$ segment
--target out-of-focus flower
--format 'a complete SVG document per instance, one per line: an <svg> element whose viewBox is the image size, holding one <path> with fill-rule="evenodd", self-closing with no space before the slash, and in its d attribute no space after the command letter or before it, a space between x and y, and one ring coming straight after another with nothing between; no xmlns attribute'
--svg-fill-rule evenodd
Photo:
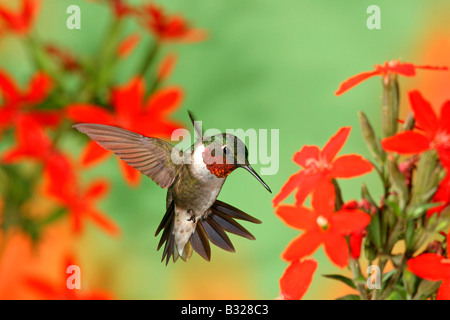
<svg viewBox="0 0 450 320"><path fill-rule="evenodd" d="M61 273L61 281L57 283L35 276L29 276L24 279L25 285L40 295L42 299L51 300L108 300L112 299L112 295L109 292L97 290L86 290L82 288L79 289L75 288L70 289L67 285L67 277L69 276L66 272L69 266L76 265L72 257L68 257L66 260L65 266Z"/></svg>
<svg viewBox="0 0 450 320"><path fill-rule="evenodd" d="M434 195L432 201L435 203L443 203L433 208L432 208L427 211L427 216L430 216L435 213L440 213L444 209L450 205L450 175L448 172L447 174L444 178L440 183L438 189Z"/></svg>
<svg viewBox="0 0 450 320"><path fill-rule="evenodd" d="M52 86L52 81L45 73L39 72L34 75L27 86L24 90L19 89L12 78L4 72L0 70L0 88L3 99L2 105L0 107L0 132L11 127L15 127L20 119L24 116L28 116L32 118L37 122L43 125L57 125L60 120L60 116L58 112L50 111L43 111L37 110L33 107L43 102L47 98Z"/></svg>
<svg viewBox="0 0 450 320"><path fill-rule="evenodd" d="M159 66L157 73L157 77L158 81L162 81L170 77L171 74L177 61L177 56L173 53L168 53L163 59Z"/></svg>
<svg viewBox="0 0 450 320"><path fill-rule="evenodd" d="M301 235L291 241L285 250L282 255L283 259L290 261L301 259L306 256L313 254L322 243L324 246L325 252L331 261L338 266L343 267L348 266L349 250L346 239L347 235L361 231L370 223L370 216L366 213L357 209L348 209L344 207L335 213L335 191L333 185L328 181L324 181L315 190L312 197L312 209L290 205L281 205L276 210L276 214L290 227L304 231Z"/></svg>
<svg viewBox="0 0 450 320"><path fill-rule="evenodd" d="M137 9L134 7L128 4L126 0L91 0L89 1L95 2L99 2L108 3L111 7L114 14L117 19L121 19L126 17L129 16L133 16L137 14Z"/></svg>
<svg viewBox="0 0 450 320"><path fill-rule="evenodd" d="M280 295L279 299L284 300L300 300L304 295L308 289L312 281L314 273L317 268L317 262L313 259L306 259L304 260L292 261L288 267L287 267L279 281L280 289Z"/></svg>
<svg viewBox="0 0 450 320"><path fill-rule="evenodd" d="M86 187L81 187L79 183L75 178L71 181L67 180L57 180L56 183L49 184L45 187L45 191L48 196L61 204L67 209L72 220L72 227L74 232L78 234L82 232L84 219L90 219L98 226L112 236L116 236L120 234L120 228L103 213L96 208L96 202L98 201L106 195L109 189L109 183L105 180L97 180L93 182Z"/></svg>
<svg viewBox="0 0 450 320"><path fill-rule="evenodd" d="M450 300L450 255L446 258L441 255L433 253L423 253L415 258L409 259L407 263L408 269L419 277L425 279L433 281L442 281L442 282L437 293L437 300ZM450 231L447 237L447 247L450 242ZM448 246L447 249L448 252Z"/></svg>
<svg viewBox="0 0 450 320"><path fill-rule="evenodd" d="M423 98L419 91L415 90L408 93L412 110L414 114L415 121L422 130L422 132L410 130L400 132L391 137L383 139L381 143L384 150L401 154L418 154L431 149L435 149L439 155L440 161L444 167L450 168L450 99L442 105L439 118L431 107L430 103Z"/></svg>
<svg viewBox="0 0 450 320"><path fill-rule="evenodd" d="M30 117L23 117L17 122L16 137L17 145L3 154L1 159L3 163L8 164L14 163L26 159L38 161L42 162L44 165L44 174L49 178L49 183L53 184L57 181L67 180L71 180L73 173L69 164L69 159L64 155L53 147L52 141L46 134L42 126Z"/></svg>
<svg viewBox="0 0 450 320"><path fill-rule="evenodd" d="M65 71L76 71L81 69L81 65L77 59L69 50L60 48L54 45L48 44L50 45L46 45L44 49L45 49L46 53L54 59L56 63L60 65Z"/></svg>
<svg viewBox="0 0 450 320"><path fill-rule="evenodd" d="M370 172L373 168L372 164L367 160L360 156L355 154L345 155L335 158L345 143L350 133L351 127L343 127L331 138L321 150L316 146L305 146L299 151L294 154L293 161L304 169L292 175L278 193L273 200L273 205L276 206L297 188L296 197L296 204L301 205L310 193L323 181L329 181L333 178L350 178L362 175Z"/></svg>
<svg viewBox="0 0 450 320"><path fill-rule="evenodd" d="M118 57L123 59L130 55L132 53L139 43L141 38L139 34L137 33L133 33L128 36L120 43L118 48L117 51L117 55Z"/></svg>
<svg viewBox="0 0 450 320"><path fill-rule="evenodd" d="M16 11L12 10L8 8L3 5L0 5L0 20L5 26L7 30L16 34L28 34L32 27L41 5L41 0L21 0L21 6L20 10Z"/></svg>
<svg viewBox="0 0 450 320"><path fill-rule="evenodd" d="M141 20L144 27L154 34L159 41L168 42L172 42L176 41L181 42L198 42L206 39L206 33L204 30L192 28L181 15L168 15L163 8L151 3L142 6Z"/></svg>
<svg viewBox="0 0 450 320"><path fill-rule="evenodd" d="M424 66L418 66L411 63L403 63L397 60L391 60L393 61L383 63L385 65L375 65L375 70L371 71L363 72L353 76L341 83L338 89L335 93L337 96L342 94L364 81L374 76L380 76L384 77L389 74L395 74L404 76L408 77L412 77L416 75L416 69L443 70L448 70L448 67Z"/></svg>
<svg viewBox="0 0 450 320"><path fill-rule="evenodd" d="M175 121L168 120L167 116L178 108L182 99L182 90L178 87L167 87L156 92L146 100L144 99L145 91L145 85L142 78L136 77L124 86L113 90L111 102L114 112L110 112L99 106L88 104L75 104L67 106L67 114L69 118L78 123L95 123L118 126L147 136L166 138L170 138L173 131L183 126ZM85 165L89 165L104 159L112 153L102 148L95 141L90 141L84 151L81 162ZM139 172L121 160L119 160L126 179L131 185L135 185L139 182L140 176Z"/></svg>

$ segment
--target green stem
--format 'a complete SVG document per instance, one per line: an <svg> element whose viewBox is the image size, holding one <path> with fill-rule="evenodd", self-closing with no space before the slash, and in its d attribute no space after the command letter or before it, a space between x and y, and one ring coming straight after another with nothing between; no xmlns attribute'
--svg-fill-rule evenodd
<svg viewBox="0 0 450 320"><path fill-rule="evenodd" d="M369 300L369 297L365 289L364 284L360 283L359 279L363 278L360 266L359 261L351 258L349 263L351 271L353 275L353 281L357 290L358 290L360 296L362 300Z"/></svg>
<svg viewBox="0 0 450 320"><path fill-rule="evenodd" d="M144 77L150 67L160 48L160 44L158 40L156 40L150 49L139 70L140 70L139 73L140 74Z"/></svg>

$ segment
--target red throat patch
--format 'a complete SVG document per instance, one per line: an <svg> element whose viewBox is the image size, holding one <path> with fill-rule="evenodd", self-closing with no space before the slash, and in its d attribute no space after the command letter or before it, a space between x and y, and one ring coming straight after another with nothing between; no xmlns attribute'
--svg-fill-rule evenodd
<svg viewBox="0 0 450 320"><path fill-rule="evenodd" d="M211 151L207 147L202 154L203 160L203 161L206 165L207 169L218 178L224 178L228 176L231 172L235 170L237 166L234 164L226 164L226 159L224 156L219 162L220 158L219 156L213 156L211 155Z"/></svg>

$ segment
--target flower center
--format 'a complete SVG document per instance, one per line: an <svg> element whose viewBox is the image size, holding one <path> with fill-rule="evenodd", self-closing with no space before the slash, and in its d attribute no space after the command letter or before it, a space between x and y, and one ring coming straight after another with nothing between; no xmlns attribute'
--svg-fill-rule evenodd
<svg viewBox="0 0 450 320"><path fill-rule="evenodd" d="M321 158L317 159L311 158L306 161L306 165L308 169L311 173L315 173L322 172L327 170L331 170L332 166L330 163L329 163L324 159Z"/></svg>
<svg viewBox="0 0 450 320"><path fill-rule="evenodd" d="M316 220L316 222L323 231L327 230L328 228L328 221L325 217L321 216L318 216Z"/></svg>
<svg viewBox="0 0 450 320"><path fill-rule="evenodd" d="M450 149L450 135L448 132L444 131L439 131L436 135L435 137L434 144L436 147L440 147L446 149Z"/></svg>

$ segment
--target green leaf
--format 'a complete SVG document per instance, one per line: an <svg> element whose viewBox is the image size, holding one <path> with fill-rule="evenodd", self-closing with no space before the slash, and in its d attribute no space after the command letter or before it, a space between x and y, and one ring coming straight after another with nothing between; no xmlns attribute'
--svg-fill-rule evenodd
<svg viewBox="0 0 450 320"><path fill-rule="evenodd" d="M358 295L352 294L348 294L350 295L346 295L338 298L335 300L361 300L360 296Z"/></svg>
<svg viewBox="0 0 450 320"><path fill-rule="evenodd" d="M323 275L324 277L335 280L339 281L349 286L354 289L356 289L356 287L352 279L349 278L341 275L333 274L326 274L328 275Z"/></svg>
<svg viewBox="0 0 450 320"><path fill-rule="evenodd" d="M392 210L397 217L400 218L402 217L402 212L400 208L399 204L393 201L387 200L385 200L385 202Z"/></svg>
<svg viewBox="0 0 450 320"><path fill-rule="evenodd" d="M381 214L377 213L372 216L368 229L369 236L374 244L379 249L383 247L381 236L380 215Z"/></svg>
<svg viewBox="0 0 450 320"><path fill-rule="evenodd" d="M443 204L442 202L439 202L435 203L428 203L419 205L410 210L407 211L407 218L410 219L415 219L420 217L424 214L430 209L441 205Z"/></svg>

